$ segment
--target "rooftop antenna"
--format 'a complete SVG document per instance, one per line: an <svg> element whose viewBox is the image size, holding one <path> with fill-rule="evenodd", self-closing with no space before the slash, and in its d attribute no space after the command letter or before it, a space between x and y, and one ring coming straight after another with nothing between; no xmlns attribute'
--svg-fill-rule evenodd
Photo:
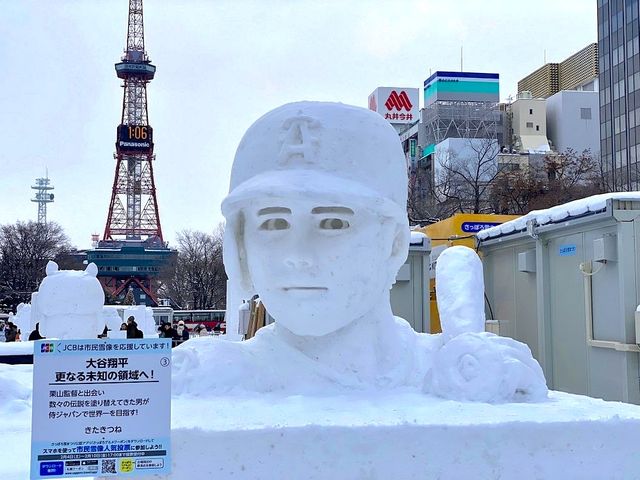
<svg viewBox="0 0 640 480"><path fill-rule="evenodd" d="M33 202L38 203L38 217L37 222L40 224L46 225L47 221L47 203L52 203L54 200L54 194L48 191L55 189L50 183L48 176L48 169L46 169L46 174L44 178L36 178L35 180L36 184L31 186L32 189L36 190L35 197L30 200Z"/></svg>
<svg viewBox="0 0 640 480"><path fill-rule="evenodd" d="M546 61L546 49L544 49L543 52L543 64L544 64L548 63Z"/></svg>
<svg viewBox="0 0 640 480"><path fill-rule="evenodd" d="M460 52L460 70L462 73L463 69L463 45L461 45Z"/></svg>

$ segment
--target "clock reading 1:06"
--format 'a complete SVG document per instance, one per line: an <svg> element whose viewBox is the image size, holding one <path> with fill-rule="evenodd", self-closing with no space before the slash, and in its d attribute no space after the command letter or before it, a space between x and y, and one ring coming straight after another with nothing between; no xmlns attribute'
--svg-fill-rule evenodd
<svg viewBox="0 0 640 480"><path fill-rule="evenodd" d="M150 152L153 146L152 138L153 130L149 125L119 125L117 132L117 141L116 146L119 151Z"/></svg>

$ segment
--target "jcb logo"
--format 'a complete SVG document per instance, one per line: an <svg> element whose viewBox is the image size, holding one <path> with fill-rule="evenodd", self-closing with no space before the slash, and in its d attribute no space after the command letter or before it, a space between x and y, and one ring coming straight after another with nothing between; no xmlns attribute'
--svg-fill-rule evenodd
<svg viewBox="0 0 640 480"><path fill-rule="evenodd" d="M388 98L385 103L385 107L389 110L393 110L394 108L400 112L403 108L410 112L412 105L406 92L402 90L399 95L394 89L390 94Z"/></svg>
<svg viewBox="0 0 640 480"><path fill-rule="evenodd" d="M41 353L53 353L54 351L54 344L52 343L42 343L41 346Z"/></svg>

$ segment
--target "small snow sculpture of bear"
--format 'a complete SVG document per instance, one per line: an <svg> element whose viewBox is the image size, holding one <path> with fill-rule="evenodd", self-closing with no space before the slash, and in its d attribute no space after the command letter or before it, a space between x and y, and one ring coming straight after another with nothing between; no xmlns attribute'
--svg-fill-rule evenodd
<svg viewBox="0 0 640 480"><path fill-rule="evenodd" d="M98 270L94 263L90 263L84 271L66 270L60 270L55 262L49 261L46 268L47 276L41 281L33 310L37 312L37 319L40 323L40 332L44 337L64 339L95 338L101 333L104 328L103 312L104 298L104 292L96 277Z"/></svg>

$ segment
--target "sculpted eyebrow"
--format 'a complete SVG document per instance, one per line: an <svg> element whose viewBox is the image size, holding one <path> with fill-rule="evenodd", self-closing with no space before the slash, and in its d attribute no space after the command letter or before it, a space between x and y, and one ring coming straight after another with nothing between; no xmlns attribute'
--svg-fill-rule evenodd
<svg viewBox="0 0 640 480"><path fill-rule="evenodd" d="M261 209L258 212L258 216L264 215L275 214L291 214L291 210L289 208L283 207L269 207Z"/></svg>
<svg viewBox="0 0 640 480"><path fill-rule="evenodd" d="M353 215L354 213L352 209L346 207L334 206L327 207L316 207L312 209L311 214L334 214Z"/></svg>

